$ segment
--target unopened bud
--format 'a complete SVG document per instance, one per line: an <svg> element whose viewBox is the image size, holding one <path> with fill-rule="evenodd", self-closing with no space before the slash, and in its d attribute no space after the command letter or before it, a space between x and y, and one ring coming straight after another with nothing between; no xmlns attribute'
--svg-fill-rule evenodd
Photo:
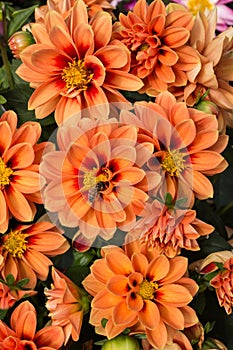
<svg viewBox="0 0 233 350"><path fill-rule="evenodd" d="M8 43L10 50L11 48L12 53L15 58L20 59L20 55L23 50L30 45L34 43L35 43L34 39L31 33L27 31L19 31L17 32L16 32L9 38Z"/></svg>
<svg viewBox="0 0 233 350"><path fill-rule="evenodd" d="M203 100L201 100L195 107L199 110L200 110L208 114L211 114L218 115L218 109L217 105L213 102L207 99Z"/></svg>
<svg viewBox="0 0 233 350"><path fill-rule="evenodd" d="M139 344L137 340L135 338L125 335L120 335L110 340L107 340L103 345L101 349L102 350L140 350Z"/></svg>

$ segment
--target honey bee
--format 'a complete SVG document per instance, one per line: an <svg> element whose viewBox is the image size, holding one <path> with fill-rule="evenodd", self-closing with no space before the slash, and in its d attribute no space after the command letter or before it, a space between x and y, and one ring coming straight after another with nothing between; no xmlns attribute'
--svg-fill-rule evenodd
<svg viewBox="0 0 233 350"><path fill-rule="evenodd" d="M88 192L88 201L91 203L93 203L97 197L100 191L102 191L106 189L107 187L106 182L100 181L98 182L97 182L95 186L91 188L90 189Z"/></svg>

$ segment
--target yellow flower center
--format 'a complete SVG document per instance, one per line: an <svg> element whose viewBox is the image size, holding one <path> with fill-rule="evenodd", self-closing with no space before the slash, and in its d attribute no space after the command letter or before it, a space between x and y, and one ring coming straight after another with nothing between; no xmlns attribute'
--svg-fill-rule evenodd
<svg viewBox="0 0 233 350"><path fill-rule="evenodd" d="M96 176L96 170L98 170L94 168L92 171L87 172L84 174L83 185L84 185L83 188L84 190L88 190L96 186L96 184L100 182L104 182L108 181L109 177L109 170L106 168L104 168L102 173Z"/></svg>
<svg viewBox="0 0 233 350"><path fill-rule="evenodd" d="M77 60L79 61L74 60L72 63L68 61L68 67L64 68L62 74L62 79L65 81L67 90L72 89L87 90L88 85L91 81L94 75L91 71L86 68L83 60Z"/></svg>
<svg viewBox="0 0 233 350"><path fill-rule="evenodd" d="M7 250L14 258L22 258L22 256L26 250L27 248L27 241L26 239L27 235L22 233L23 232L19 231L15 230L16 231L11 231L8 235L7 239L6 240L3 244L3 249Z"/></svg>
<svg viewBox="0 0 233 350"><path fill-rule="evenodd" d="M214 8L214 4L213 4L208 0L190 0L187 2L187 6L190 12L191 12L195 15L199 12L203 12L206 10L204 9L212 10Z"/></svg>
<svg viewBox="0 0 233 350"><path fill-rule="evenodd" d="M169 173L171 177L172 176L179 176L182 171L184 170L185 166L185 160L183 159L184 155L184 153L182 153L178 150L170 150L166 152L166 155L161 164L162 169Z"/></svg>
<svg viewBox="0 0 233 350"><path fill-rule="evenodd" d="M143 299L154 299L154 294L155 292L158 288L158 284L155 282L150 282L146 280L143 280L141 284L139 285L140 289L138 293Z"/></svg>
<svg viewBox="0 0 233 350"><path fill-rule="evenodd" d="M10 176L13 172L13 170L11 168L7 167L5 163L4 162L0 156L0 189L2 189L7 185L9 185L10 181Z"/></svg>

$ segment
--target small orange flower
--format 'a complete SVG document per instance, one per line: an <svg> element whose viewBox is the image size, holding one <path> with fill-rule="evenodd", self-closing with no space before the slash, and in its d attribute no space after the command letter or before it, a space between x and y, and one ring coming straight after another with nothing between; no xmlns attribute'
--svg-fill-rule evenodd
<svg viewBox="0 0 233 350"><path fill-rule="evenodd" d="M17 74L24 80L29 82L35 90L31 96L28 103L30 110L35 110L36 118L44 118L55 110L55 120L59 125L66 119L76 112L92 106L96 106L96 117L98 117L98 105L102 105L100 115L107 117L108 113L108 102L127 101L118 90L138 91L143 85L140 79L128 73L130 64L130 54L128 50L120 41L111 41L112 27L112 18L106 11L97 12L89 24L88 15L85 3L81 0L77 0L65 20L59 12L51 10L45 15L45 23L33 23L31 30L36 43L23 50L21 57L23 63L17 70Z"/></svg>
<svg viewBox="0 0 233 350"><path fill-rule="evenodd" d="M36 212L36 207L34 203L43 203L40 192L39 169L39 164L42 153L47 143L36 144L41 134L41 128L38 122L26 122L17 129L17 115L12 111L8 111L3 113L0 119L0 201L0 232L3 233L7 231L9 220L12 217L23 222L29 222L33 220Z"/></svg>
<svg viewBox="0 0 233 350"><path fill-rule="evenodd" d="M183 257L177 257L169 259L163 255L156 254L152 257L149 251L144 255L140 250L140 243L134 241L132 246L124 250L118 247L111 246L102 249L103 258L95 261L91 268L91 273L83 281L84 288L94 297L91 304L92 308L90 316L90 323L96 327L96 332L105 335L109 338L112 338L119 334L126 328L130 328L136 334L138 328L145 333L150 344L156 348L163 348L166 344L170 336L171 330L181 330L196 323L197 319L195 312L188 304L196 293L198 289L197 284L191 279L184 277L187 269L187 259ZM101 324L102 318L108 320L104 328ZM129 253L131 249L135 251L132 255Z"/></svg>
<svg viewBox="0 0 233 350"><path fill-rule="evenodd" d="M189 250L195 251L200 249L196 240L201 236L207 235L214 231L214 227L196 218L196 212L193 210L188 210L177 207L170 208L158 200L154 200L153 203L147 205L142 215L144 218L139 219L134 227L129 234L132 240L138 238L140 242L144 242L163 253L170 258L180 254L182 248Z"/></svg>
<svg viewBox="0 0 233 350"><path fill-rule="evenodd" d="M161 174L164 181L161 181L162 193L164 196L168 191L173 198L184 197L191 201L192 192L199 199L205 199L209 197L213 197L213 186L207 176L219 173L226 169L227 165L225 158L219 154L227 146L228 136L224 135L219 135L217 119L215 115L211 115L192 108L187 108L186 104L182 102L177 102L174 96L170 93L166 91L158 95L156 99L156 103L150 102L136 102L135 107L136 115L129 113L122 115L121 121L125 123L130 123L139 127L138 138L139 144L143 141L151 142L154 146L153 156L147 162L150 170ZM191 203L187 203L187 207Z"/></svg>
<svg viewBox="0 0 233 350"><path fill-rule="evenodd" d="M145 92L150 95L156 96L159 92L164 91L170 86L185 86L187 81L187 77L186 73L200 65L200 61L195 50L191 47L186 45L190 35L190 31L193 25L193 15L184 9L167 13L164 3L160 0L154 0L148 5L145 0L139 0L134 7L133 12L129 11L127 15L121 13L119 17L120 22L114 23L114 34L116 38L120 40L127 46L131 53L131 72L143 80L144 86L140 92Z"/></svg>
<svg viewBox="0 0 233 350"><path fill-rule="evenodd" d="M210 280L210 284L215 290L217 295L218 301L220 306L223 306L229 316L232 312L233 306L233 291L232 287L233 275L233 257L232 252L228 251L218 253L220 255L215 258L214 253L207 257L208 265L206 265L206 260L205 258L200 268L200 273L207 273L211 272L215 270L216 272L216 276ZM220 270L214 262L222 263L223 266ZM212 259L212 264L211 262Z"/></svg>
<svg viewBox="0 0 233 350"><path fill-rule="evenodd" d="M232 126L233 92L233 88L229 83L233 78L232 68L233 60L232 56L233 50L233 28L231 27L219 34L215 35L217 16L216 10L212 10L207 14L203 12L198 13L195 19L194 25L191 31L189 42L191 46L197 50L201 61L201 65L199 71L195 70L188 73L188 81L184 89L175 89L171 91L179 97L177 98L184 99L189 106L193 106L196 102L196 99L208 91L208 96L210 100L216 104L219 109L219 116L221 123L221 128L224 129L227 122Z"/></svg>
<svg viewBox="0 0 233 350"><path fill-rule="evenodd" d="M114 119L110 119L104 122L95 122L87 118L77 120L72 119L72 123L60 127L58 131L58 151L48 152L44 157L40 169L41 175L46 179L47 185L44 189L44 198L45 208L52 212L58 212L58 216L62 225L70 227L78 226L83 235L92 242L98 235L107 240L112 238L117 229L128 230L136 220L136 215L140 215L148 198L146 191L140 188L141 181L146 177L146 173L138 165L146 161L151 154L147 147L137 144L137 127L130 125L123 125Z"/></svg>
<svg viewBox="0 0 233 350"><path fill-rule="evenodd" d="M55 326L47 326L36 332L37 320L36 310L30 302L26 301L16 307L11 316L10 322L11 328L10 328L2 321L0 321L0 346L1 350L30 349L44 350L43 349L57 350L61 349L61 347L64 341L64 336L61 327Z"/></svg>
<svg viewBox="0 0 233 350"><path fill-rule="evenodd" d="M46 289L44 292L47 298L46 307L49 311L49 315L52 320L52 326L61 326L63 330L65 339L63 344L66 344L71 336L74 341L77 341L79 338L80 332L82 324L83 316L88 310L89 306L89 303L84 291L83 291L77 286L66 276L62 273L54 268L52 268L52 272L53 284L51 285L51 289Z"/></svg>
<svg viewBox="0 0 233 350"><path fill-rule="evenodd" d="M1 282L0 283L0 309L3 310L10 308L14 305L16 301L20 300L22 298L32 296L36 294L38 292L31 290L22 290L18 287L14 286L14 289L10 289L7 285Z"/></svg>
<svg viewBox="0 0 233 350"><path fill-rule="evenodd" d="M46 280L49 270L49 266L53 264L51 260L47 256L53 257L59 254L62 254L68 250L69 244L65 237L63 237L62 232L57 229L55 225L54 225L49 222L43 221L30 225L19 225L13 230L6 234L1 238L0 251L0 256L3 258L0 267L0 274L5 279L8 274L12 274L16 280L20 280L24 278L29 278L29 283L25 286L32 289L36 286L37 278L43 281Z"/></svg>
<svg viewBox="0 0 233 350"><path fill-rule="evenodd" d="M59 12L64 18L68 17L71 10L75 4L76 0L51 0L47 2L47 5L41 6L35 9L35 18L36 22L40 22L45 20L45 16L49 10L53 10ZM109 11L113 10L115 8L110 4L112 0L83 0L87 7L89 17L91 17L97 12L102 10Z"/></svg>

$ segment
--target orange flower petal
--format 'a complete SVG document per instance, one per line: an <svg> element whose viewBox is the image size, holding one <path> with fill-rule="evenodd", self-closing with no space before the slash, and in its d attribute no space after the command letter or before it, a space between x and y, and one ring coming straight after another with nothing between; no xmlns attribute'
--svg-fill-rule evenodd
<svg viewBox="0 0 233 350"><path fill-rule="evenodd" d="M126 302L127 306L130 310L137 311L137 312L141 310L143 307L144 303L142 297L138 294L134 292L129 292L126 298Z"/></svg>
<svg viewBox="0 0 233 350"><path fill-rule="evenodd" d="M6 192L6 202L9 209L13 216L19 220L19 221L26 222L32 221L34 216L31 207L26 199L21 192L18 191L15 187L10 185L7 189Z"/></svg>
<svg viewBox="0 0 233 350"><path fill-rule="evenodd" d="M112 293L116 295L122 296L126 296L127 295L129 291L128 278L124 276L116 275L115 275L108 281L107 285L107 289Z"/></svg>
<svg viewBox="0 0 233 350"><path fill-rule="evenodd" d="M160 256L157 258L153 259L150 263L148 267L147 274L147 278L151 281L159 281L165 277L168 273L170 268L170 265L168 259L164 256Z"/></svg>
<svg viewBox="0 0 233 350"><path fill-rule="evenodd" d="M167 305L172 304L172 306L176 307L180 307L185 305L189 303L192 299L192 297L189 291L184 287L180 285L176 284L171 284L167 285L164 285L156 291L156 299L161 303Z"/></svg>
<svg viewBox="0 0 233 350"><path fill-rule="evenodd" d="M108 309L113 307L122 301L122 297L115 295L109 292L108 290L104 289L97 294L92 301L92 307L100 309Z"/></svg>
<svg viewBox="0 0 233 350"><path fill-rule="evenodd" d="M125 325L125 327L134 320L137 315L137 312L133 310L129 309L125 301L120 301L115 307L113 311L113 323L117 325Z"/></svg>
<svg viewBox="0 0 233 350"><path fill-rule="evenodd" d="M159 323L156 328L152 329L154 330L146 329L146 335L149 342L152 346L158 349L162 349L165 347L168 338L167 329L162 320L160 319Z"/></svg>
<svg viewBox="0 0 233 350"><path fill-rule="evenodd" d="M111 252L110 254L106 254L106 257L105 257L107 265L113 273L122 275L127 276L132 272L132 267L130 259L124 254L123 253L115 252Z"/></svg>
<svg viewBox="0 0 233 350"><path fill-rule="evenodd" d="M149 300L144 300L144 304L142 309L139 311L138 316L140 321L146 329L152 329L156 328L159 324L160 317L159 310L157 306L153 301Z"/></svg>
<svg viewBox="0 0 233 350"><path fill-rule="evenodd" d="M180 257L177 256L170 260L170 268L168 273L165 277L160 280L160 285L163 284L173 283L183 276L186 273L188 265L188 262L186 258L180 256Z"/></svg>
<svg viewBox="0 0 233 350"><path fill-rule="evenodd" d="M133 268L135 272L139 272L140 273L144 276L146 276L146 273L148 269L148 261L144 254L134 253L131 259Z"/></svg>
<svg viewBox="0 0 233 350"><path fill-rule="evenodd" d="M111 17L108 12L103 11L99 11L95 16L92 21L92 29L94 33L95 50L97 50L105 47L109 42L111 38L112 30L112 21Z"/></svg>
<svg viewBox="0 0 233 350"><path fill-rule="evenodd" d="M161 316L164 322L171 327L175 329L182 330L184 327L184 323L185 321L184 316L180 309L171 305L167 306L168 305L160 304L158 302L158 308Z"/></svg>
<svg viewBox="0 0 233 350"><path fill-rule="evenodd" d="M40 348L42 348L46 349L47 347L57 349L55 348L60 348L64 342L64 334L61 327L57 326L46 326L37 332L35 336L34 341Z"/></svg>

